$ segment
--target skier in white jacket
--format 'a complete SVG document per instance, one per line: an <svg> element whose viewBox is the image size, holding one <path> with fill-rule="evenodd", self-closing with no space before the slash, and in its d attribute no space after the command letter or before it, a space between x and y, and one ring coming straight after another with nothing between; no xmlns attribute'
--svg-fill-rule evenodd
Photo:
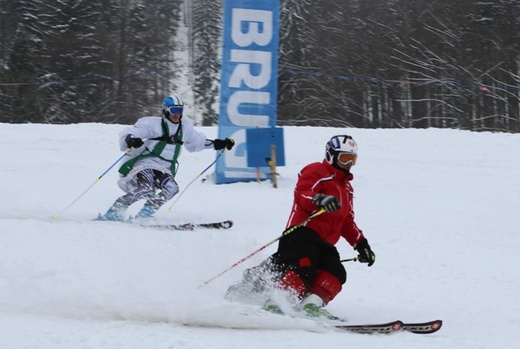
<svg viewBox="0 0 520 349"><path fill-rule="evenodd" d="M127 127L119 133L120 150L125 151L132 149L125 158L119 171L122 177L118 182L119 187L127 193L118 198L105 214L98 217L99 220L116 221L124 221L123 213L131 205L141 199L147 199L144 205L135 218L140 219L150 218L163 205L177 194L179 190L178 185L174 179L177 168L177 160L181 152L181 146L190 152L197 152L206 149L221 150L225 148L230 151L235 143L232 138L209 140L203 133L196 131L192 123L187 120L182 120L184 104L181 98L176 95L170 95L163 100L162 107L163 117L150 116L141 118L132 126Z"/></svg>

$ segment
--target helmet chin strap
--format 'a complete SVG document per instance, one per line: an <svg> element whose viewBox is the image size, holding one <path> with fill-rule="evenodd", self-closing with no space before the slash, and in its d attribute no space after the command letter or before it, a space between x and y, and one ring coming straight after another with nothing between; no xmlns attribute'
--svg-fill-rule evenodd
<svg viewBox="0 0 520 349"><path fill-rule="evenodd" d="M347 169L348 168L343 167L339 164L338 163L336 159L335 159L332 165L334 167L338 169L347 174L350 174L350 169L351 167Z"/></svg>
<svg viewBox="0 0 520 349"><path fill-rule="evenodd" d="M327 150L325 156L325 160L330 164L337 169L338 169L347 174L350 174L350 170L352 166L352 165L348 168L342 167L337 158L337 154L333 154L331 151Z"/></svg>

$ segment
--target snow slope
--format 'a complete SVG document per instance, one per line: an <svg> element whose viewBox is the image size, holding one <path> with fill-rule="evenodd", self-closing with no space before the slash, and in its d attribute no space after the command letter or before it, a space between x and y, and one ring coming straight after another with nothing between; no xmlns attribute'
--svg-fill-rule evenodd
<svg viewBox="0 0 520 349"><path fill-rule="evenodd" d="M158 219L172 223L199 222L232 219L236 225L228 231L200 230L189 232L170 232L116 223L96 222L89 220L107 209L122 192L117 188L115 167L93 186L94 181L120 156L116 137L122 125L83 124L75 125L0 124L0 348L78 349L255 348L401 348L507 348L518 343L520 281L518 223L520 196L520 135L443 130L380 130L285 127L287 167L280 167L279 189L273 189L270 182L215 185L211 180L194 182L169 213L166 206L158 214ZM282 233L292 203L292 193L299 169L309 162L322 160L325 142L334 134L350 133L360 146L359 162L354 169L357 219L378 257L373 267L351 262L347 264L348 280L342 293L327 307L331 312L349 319L351 323L382 322L398 318L404 321L444 320L444 327L436 334L423 336L404 333L387 336L337 332L308 320L263 313L253 306L227 302L221 298L229 285L239 280L243 269L257 264L276 249L275 244L200 289L200 285ZM183 153L177 180L182 190L215 158L215 151ZM337 247L345 259L356 255L344 240ZM91 188L56 221L52 220L92 184ZM218 129L198 127L213 139Z"/></svg>

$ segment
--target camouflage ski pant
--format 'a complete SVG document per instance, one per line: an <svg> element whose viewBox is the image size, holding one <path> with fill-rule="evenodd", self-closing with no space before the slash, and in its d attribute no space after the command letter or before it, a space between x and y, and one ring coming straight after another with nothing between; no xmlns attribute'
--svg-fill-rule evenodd
<svg viewBox="0 0 520 349"><path fill-rule="evenodd" d="M158 209L177 194L179 190L178 185L171 175L155 170L149 169L145 169L136 174L136 186L134 190L120 197L116 200L115 205L122 208L126 208L141 199L147 198L146 205L150 205L156 210Z"/></svg>

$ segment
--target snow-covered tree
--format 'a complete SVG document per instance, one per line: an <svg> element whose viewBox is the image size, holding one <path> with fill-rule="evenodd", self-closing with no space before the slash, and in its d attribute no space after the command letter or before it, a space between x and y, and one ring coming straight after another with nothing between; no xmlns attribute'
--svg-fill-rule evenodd
<svg viewBox="0 0 520 349"><path fill-rule="evenodd" d="M195 102L199 111L202 115L202 125L207 126L215 125L218 120L218 116L215 110L215 104L217 100L219 92L219 82L220 70L219 53L222 29L222 5L220 1L208 0L194 0L192 5L193 45L193 66L189 68L193 69L193 90L195 97Z"/></svg>

